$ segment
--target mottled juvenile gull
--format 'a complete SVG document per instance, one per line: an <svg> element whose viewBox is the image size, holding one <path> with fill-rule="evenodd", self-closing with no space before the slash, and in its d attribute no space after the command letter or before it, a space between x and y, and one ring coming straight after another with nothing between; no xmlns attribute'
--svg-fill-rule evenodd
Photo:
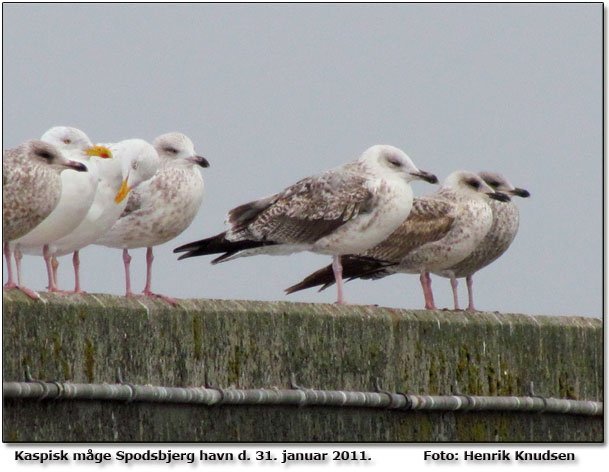
<svg viewBox="0 0 609 472"><path fill-rule="evenodd" d="M469 256L453 266L434 273L441 276L450 278L455 302L455 309L458 309L457 279L465 277L467 283L469 304L467 310L475 311L473 296L473 274L495 261L508 249L515 237L519 226L519 214L517 206L512 201L507 203L492 201L487 202L492 210L493 219L491 227L482 240ZM527 190L515 187L502 175L492 172L481 172L477 174L490 186L496 191L511 195L525 198L531 196Z"/></svg>
<svg viewBox="0 0 609 472"><path fill-rule="evenodd" d="M506 202L510 198L501 193L497 193L475 174L464 171L456 171L448 176L439 190L431 195L415 199L411 213L390 236L372 248L356 255L349 255L342 257L344 276L350 278L377 279L396 273L419 273L423 289L426 309L435 309L431 287L429 272L452 266L469 255L490 228L492 221L492 212L487 202L489 198ZM285 290L289 293L319 285L325 288L333 283L329 266L325 267L309 276L299 283Z"/></svg>
<svg viewBox="0 0 609 472"><path fill-rule="evenodd" d="M337 304L345 304L342 286L342 270L339 255L362 252L386 238L408 215L412 206L413 195L409 182L418 178L435 184L437 178L433 175L419 170L405 153L399 149L389 145L377 145L368 149L355 161L317 175L303 179L277 194L236 207L229 212L227 222L230 226L229 230L212 237L176 248L173 252L186 252L180 259L201 255L225 253L211 262L215 263L239 257L258 254L283 255L301 251L309 251L333 256L332 267L338 290Z"/></svg>
<svg viewBox="0 0 609 472"><path fill-rule="evenodd" d="M9 288L17 287L33 298L38 298L37 294L21 284L18 266L18 279L15 283L12 267L11 249L10 245L14 240L27 234L48 217L57 205L60 199L61 191L61 179L60 172L67 169L86 171L86 167L81 163L69 160L57 149L52 145L36 139L25 143L18 148L3 150L3 247L7 266L8 280L4 287Z"/></svg>
<svg viewBox="0 0 609 472"><path fill-rule="evenodd" d="M193 221L203 200L204 182L198 167L208 167L209 163L206 159L196 154L192 141L182 133L172 132L157 137L152 143L160 158L160 167L155 176L131 192L125 209L120 217L108 231L94 243L110 247L123 249L123 259L125 267L126 289L126 296L133 296L131 289L129 267L131 259L127 249L147 247L146 258L147 263L146 284L142 294L146 296L159 297L175 305L176 301L169 297L151 292L151 276L153 257L153 247L164 243L174 238L184 231Z"/></svg>
<svg viewBox="0 0 609 472"><path fill-rule="evenodd" d="M53 145L63 153L67 158L80 162L87 167L87 172L66 171L61 174L62 187L60 201L50 215L34 229L14 242L17 250L15 254L19 259L21 253L35 255L43 255L47 269L49 291L57 291L51 260L55 253L53 242L73 231L85 217L92 203L98 184L98 172L95 163L91 160L91 156L110 157L110 150L100 147L94 147L91 141L84 132L76 128L61 126L50 128L40 139Z"/></svg>
<svg viewBox="0 0 609 472"><path fill-rule="evenodd" d="M130 139L111 144L103 144L111 151L113 158L97 162L100 178L94 200L86 216L73 232L54 242L56 256L73 253L73 260L75 276L75 293L82 293L79 274L79 250L92 243L112 227L126 207L128 193L146 180L152 178L159 166L159 157L153 146L142 139Z"/></svg>

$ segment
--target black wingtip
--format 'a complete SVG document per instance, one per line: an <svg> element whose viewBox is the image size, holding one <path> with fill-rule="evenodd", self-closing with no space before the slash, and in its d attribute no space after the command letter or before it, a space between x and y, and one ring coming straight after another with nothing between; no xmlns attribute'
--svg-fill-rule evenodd
<svg viewBox="0 0 609 472"><path fill-rule="evenodd" d="M232 256L242 251L269 245L275 245L279 243L271 241L261 241L245 240L231 241L226 238L226 231L209 238L189 243L174 249L173 253L187 252L177 259L180 260L187 258L215 254L222 254L218 257L210 262L214 264L227 260Z"/></svg>
<svg viewBox="0 0 609 472"><path fill-rule="evenodd" d="M189 251L191 252L188 252L179 256L177 260L181 260L186 259L191 257L195 257L197 254L194 253L194 251ZM176 252L174 249L174 253Z"/></svg>
<svg viewBox="0 0 609 472"><path fill-rule="evenodd" d="M291 294L295 292L321 285L320 291L335 283L333 270L331 265L329 265L311 274L298 283L285 289L286 294Z"/></svg>
<svg viewBox="0 0 609 472"><path fill-rule="evenodd" d="M225 252L226 250L225 246L231 244L225 239L226 232L223 232L211 237L204 239L188 243L178 247L173 250L173 253L187 252L178 259L179 260L190 257L195 257L195 256Z"/></svg>

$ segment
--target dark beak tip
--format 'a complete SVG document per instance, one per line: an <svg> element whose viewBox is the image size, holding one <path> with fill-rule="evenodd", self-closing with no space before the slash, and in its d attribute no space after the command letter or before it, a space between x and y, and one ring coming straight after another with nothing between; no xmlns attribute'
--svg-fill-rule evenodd
<svg viewBox="0 0 609 472"><path fill-rule="evenodd" d="M196 156L196 158L197 162L200 167L206 168L210 167L209 161L205 158L201 156Z"/></svg>
<svg viewBox="0 0 609 472"><path fill-rule="evenodd" d="M71 167L76 171L80 172L84 172L88 171L88 170L85 164L78 162L71 161L70 167Z"/></svg>
<svg viewBox="0 0 609 472"><path fill-rule="evenodd" d="M511 198L507 195L503 193L498 192L494 192L496 193L489 194L489 197L496 200L503 202L507 202L511 201Z"/></svg>
<svg viewBox="0 0 609 472"><path fill-rule="evenodd" d="M423 171L419 171L419 173L412 174L414 175L425 181L429 183L434 184L438 183L438 178L434 174L427 172Z"/></svg>

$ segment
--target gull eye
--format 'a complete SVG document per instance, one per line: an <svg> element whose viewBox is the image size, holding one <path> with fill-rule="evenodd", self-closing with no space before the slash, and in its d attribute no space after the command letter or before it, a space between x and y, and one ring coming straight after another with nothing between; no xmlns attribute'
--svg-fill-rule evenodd
<svg viewBox="0 0 609 472"><path fill-rule="evenodd" d="M474 179L469 179L471 180L467 180L467 184L476 189L479 189L480 187L480 182Z"/></svg>
<svg viewBox="0 0 609 472"><path fill-rule="evenodd" d="M64 141L63 142L66 144L71 144L72 141L70 140L72 139L66 138L62 140Z"/></svg>
<svg viewBox="0 0 609 472"><path fill-rule="evenodd" d="M170 146L168 146L163 149L166 153L177 154L178 152L178 150Z"/></svg>
<svg viewBox="0 0 609 472"><path fill-rule="evenodd" d="M133 161L131 165L131 166L133 170L137 170L138 166L138 162L137 161Z"/></svg>
<svg viewBox="0 0 609 472"><path fill-rule="evenodd" d="M49 152L45 150L37 150L36 153L36 155L44 159L50 160L54 158L53 157L50 152Z"/></svg>
<svg viewBox="0 0 609 472"><path fill-rule="evenodd" d="M390 164L395 167L402 167L402 162L398 159L394 157L390 157L387 159Z"/></svg>

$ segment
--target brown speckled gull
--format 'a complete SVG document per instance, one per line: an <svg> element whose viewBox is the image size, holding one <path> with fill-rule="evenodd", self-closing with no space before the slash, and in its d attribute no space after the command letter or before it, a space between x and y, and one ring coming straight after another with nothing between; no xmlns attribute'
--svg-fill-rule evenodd
<svg viewBox="0 0 609 472"><path fill-rule="evenodd" d="M143 183L131 192L126 206L121 216L107 232L94 243L110 247L123 249L123 259L125 267L126 287L126 296L133 296L130 284L129 266L131 259L127 249L146 247L147 274L146 283L143 294L147 296L159 297L175 305L173 298L151 292L150 288L153 256L153 247L164 243L178 236L191 224L197 213L202 202L204 193L204 182L198 167L209 167L208 161L195 153L193 142L182 133L172 132L160 136L152 142L159 156L161 164L153 178Z"/></svg>
<svg viewBox="0 0 609 472"><path fill-rule="evenodd" d="M20 280L15 283L12 270L11 251L10 242L26 234L32 230L48 216L58 204L61 193L61 171L69 168L80 171L85 171L86 167L80 163L69 160L57 149L53 145L37 140L31 140L16 148L3 151L3 239L4 253L7 265L8 280L4 287L9 288L18 287L33 298L37 298L36 294L22 285Z"/></svg>
<svg viewBox="0 0 609 472"><path fill-rule="evenodd" d="M284 255L302 251L333 255L332 271L338 290L337 304L344 304L341 269L339 255L364 251L386 238L407 216L411 209L413 196L409 181L420 179L435 183L438 179L431 174L419 170L405 153L399 149L389 145L377 145L368 149L355 161L317 175L303 179L277 194L236 207L229 212L227 222L231 227L226 232L176 248L173 252L187 252L179 258L221 253L214 263L257 254Z"/></svg>
<svg viewBox="0 0 609 472"><path fill-rule="evenodd" d="M460 262L449 268L434 273L451 279L454 299L458 300L456 292L457 284L456 279L465 277L467 282L469 303L467 310L475 311L473 296L473 274L490 264L506 252L517 234L519 223L519 211L513 201L505 203L493 201L488 201L493 215L493 221L490 229L471 254ZM515 187L502 175L492 172L481 172L477 174L490 186L496 191L524 198L529 197L530 193L524 189Z"/></svg>
<svg viewBox="0 0 609 472"><path fill-rule="evenodd" d="M93 201L98 182L98 174L96 165L91 159L93 155L99 155L99 150L95 148L87 135L81 129L65 126L55 126L48 130L42 135L41 140L53 145L69 159L83 163L87 168L87 172L66 171L61 174L62 189L59 203L50 214L34 229L22 237L14 241L14 247L19 249L15 253L43 256L47 270L49 292L58 291L55 278L56 267L53 267L52 259L55 253L54 242L73 231L84 218Z"/></svg>
<svg viewBox="0 0 609 472"><path fill-rule="evenodd" d="M425 309L435 309L429 273L455 264L469 255L490 228L492 221L492 214L488 202L489 198L505 201L509 199L505 194L497 193L475 174L464 171L457 171L449 175L439 190L431 195L415 199L412 210L406 220L387 238L372 248L357 255L348 255L341 258L344 276L350 278L376 279L397 273L419 273L425 299ZM287 289L288 293L319 285L324 288L332 283L331 270L327 267L312 274L299 283Z"/></svg>

